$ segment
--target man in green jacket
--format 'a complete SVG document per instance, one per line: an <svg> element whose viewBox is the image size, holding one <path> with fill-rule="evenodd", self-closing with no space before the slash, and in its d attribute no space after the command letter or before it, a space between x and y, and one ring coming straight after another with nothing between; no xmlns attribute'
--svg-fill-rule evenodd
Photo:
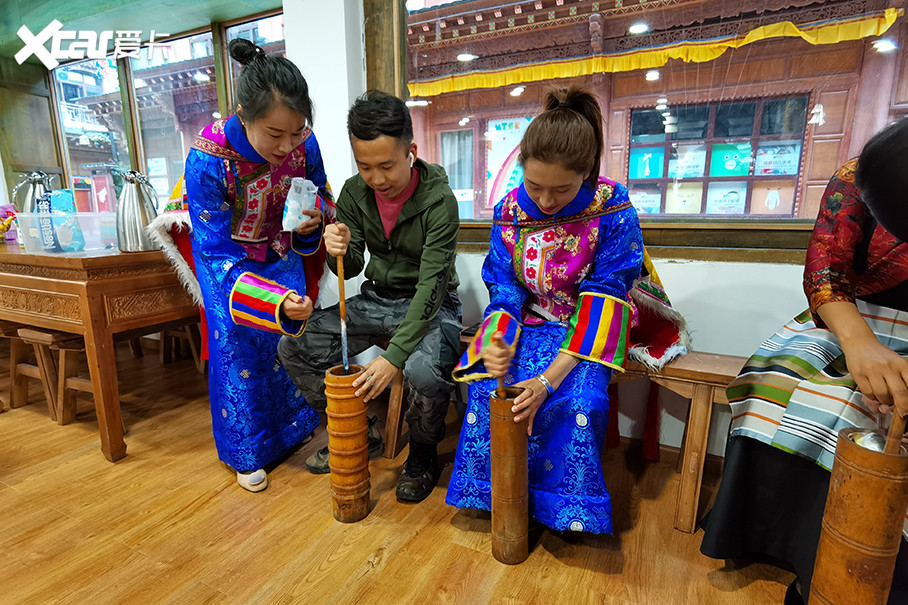
<svg viewBox="0 0 908 605"><path fill-rule="evenodd" d="M456 290L455 248L459 229L458 207L443 167L418 160L409 110L399 98L372 90L354 103L348 114L348 133L359 173L346 181L337 201L337 221L324 229L329 268L337 273L337 258L343 257L345 278L356 277L363 269L365 248L370 254L361 293L346 300L348 350L351 357L374 345L390 341L384 353L369 363L354 384L367 401L381 394L402 367L408 395L406 419L410 427L410 450L396 489L399 500L417 502L428 496L437 482L436 449L444 435L446 414L454 384L450 376L459 356L461 306ZM325 409L324 380L325 370L342 362L338 305L313 313L304 334L300 338L283 337L277 350L282 363L312 406ZM326 447L306 461L311 472L328 472L328 452Z"/></svg>

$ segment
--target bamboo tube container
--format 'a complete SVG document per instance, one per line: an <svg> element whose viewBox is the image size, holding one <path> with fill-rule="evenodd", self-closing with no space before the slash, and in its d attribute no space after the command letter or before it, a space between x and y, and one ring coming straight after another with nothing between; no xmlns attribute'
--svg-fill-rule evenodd
<svg viewBox="0 0 908 605"><path fill-rule="evenodd" d="M511 565L525 561L528 556L528 473L527 428L526 420L518 424L514 422L514 412L510 411L514 400L523 390L519 388L506 387L493 391L490 398L491 465L492 555L500 562Z"/></svg>
<svg viewBox="0 0 908 605"><path fill-rule="evenodd" d="M362 366L351 365L346 375L343 366L335 366L326 371L325 381L327 402L327 425L333 511L336 520L346 523L357 522L366 517L370 510L370 476L368 464L368 435L367 410L362 397L356 397L352 382L364 371Z"/></svg>
<svg viewBox="0 0 908 605"><path fill-rule="evenodd" d="M885 605L888 599L908 501L908 454L903 450L890 453L867 448L854 441L873 431L852 428L842 430L839 434L810 591L809 605ZM879 444L883 435L871 435Z"/></svg>

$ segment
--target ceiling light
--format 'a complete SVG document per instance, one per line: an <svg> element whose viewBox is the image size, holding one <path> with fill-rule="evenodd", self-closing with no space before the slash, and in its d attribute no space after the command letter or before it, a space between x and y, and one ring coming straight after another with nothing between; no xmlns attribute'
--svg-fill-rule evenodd
<svg viewBox="0 0 908 605"><path fill-rule="evenodd" d="M197 73L193 75L193 77L196 81L201 83L210 82L211 78L206 74L201 72L197 72Z"/></svg>
<svg viewBox="0 0 908 605"><path fill-rule="evenodd" d="M657 70L650 70L646 72L645 77L647 81L655 81L659 80L660 76L660 72Z"/></svg>
<svg viewBox="0 0 908 605"><path fill-rule="evenodd" d="M647 23L639 22L631 25L628 30L629 33L634 35L643 34L651 30Z"/></svg>
<svg viewBox="0 0 908 605"><path fill-rule="evenodd" d="M666 104L668 103L668 99L664 97L657 99L657 103L660 104Z"/></svg>
<svg viewBox="0 0 908 605"><path fill-rule="evenodd" d="M667 109L669 107L664 103L660 103L655 106L656 111L663 111Z"/></svg>
<svg viewBox="0 0 908 605"><path fill-rule="evenodd" d="M876 40L871 43L877 51L881 53L888 53L894 51L899 47L891 39L887 38L882 38Z"/></svg>
<svg viewBox="0 0 908 605"><path fill-rule="evenodd" d="M478 56L470 53L462 53L457 56L457 60L463 62L469 62L474 60L478 58Z"/></svg>
<svg viewBox="0 0 908 605"><path fill-rule="evenodd" d="M407 107L424 107L428 106L429 102L430 101L422 99L416 100L412 99L405 102Z"/></svg>
<svg viewBox="0 0 908 605"><path fill-rule="evenodd" d="M510 93L511 96L517 97L521 95L524 92L525 88L524 86L516 86Z"/></svg>

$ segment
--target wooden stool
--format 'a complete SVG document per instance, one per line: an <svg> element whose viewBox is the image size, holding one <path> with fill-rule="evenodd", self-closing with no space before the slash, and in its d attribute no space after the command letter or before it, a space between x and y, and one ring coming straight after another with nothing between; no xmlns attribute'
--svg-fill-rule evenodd
<svg viewBox="0 0 908 605"><path fill-rule="evenodd" d="M403 372L399 368L391 382L391 389L388 401L388 410L385 425L384 446L383 457L394 459L402 448L402 444L399 444L402 424L402 404L404 388L404 381Z"/></svg>
<svg viewBox="0 0 908 605"><path fill-rule="evenodd" d="M16 360L20 359L27 356L27 349L18 337L18 329L25 325L12 322L0 320L0 338L5 338L10 339L10 391L8 399L10 409L24 405L27 401L27 384L20 385L28 376L19 377L16 368ZM0 413L5 412L4 404L0 400Z"/></svg>
<svg viewBox="0 0 908 605"><path fill-rule="evenodd" d="M57 411L56 417L58 424L63 425L70 423L75 419L76 411L76 396L78 391L94 394L91 381L77 376L79 358L85 349L84 340L80 339L59 343L51 348L59 351L57 393L57 399L56 403Z"/></svg>
<svg viewBox="0 0 908 605"><path fill-rule="evenodd" d="M404 389L403 371L399 369L392 381L389 399L384 438L385 442L383 457L388 458L394 458L402 448L402 444L398 443L400 438L402 422L402 404ZM481 322L463 329L460 336L460 354L462 355L481 325ZM463 418L465 411L466 404L461 396L460 385L455 385L454 400L459 416ZM383 348L388 347L385 342Z"/></svg>
<svg viewBox="0 0 908 605"><path fill-rule="evenodd" d="M11 377L11 401L17 402L10 407L16 407L27 398L27 385L21 377L37 378L41 381L51 419L60 423L58 412L58 366L51 348L71 346L74 341L78 341L81 347L82 336L63 332L27 327L17 329L18 339L12 340L11 349ZM38 366L25 362L25 344L32 344Z"/></svg>

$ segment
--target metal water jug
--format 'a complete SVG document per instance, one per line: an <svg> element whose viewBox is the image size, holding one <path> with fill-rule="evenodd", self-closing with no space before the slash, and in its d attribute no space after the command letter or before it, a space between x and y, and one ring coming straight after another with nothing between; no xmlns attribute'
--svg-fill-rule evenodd
<svg viewBox="0 0 908 605"><path fill-rule="evenodd" d="M118 246L121 252L129 252L150 251L160 249L151 240L146 232L146 228L156 217L153 193L146 176L134 171L123 172L124 184L117 204L117 228Z"/></svg>
<svg viewBox="0 0 908 605"><path fill-rule="evenodd" d="M46 192L52 190L51 175L39 170L28 173L19 175L24 179L14 187L12 191L13 204L18 212L27 213L36 213L36 201Z"/></svg>

